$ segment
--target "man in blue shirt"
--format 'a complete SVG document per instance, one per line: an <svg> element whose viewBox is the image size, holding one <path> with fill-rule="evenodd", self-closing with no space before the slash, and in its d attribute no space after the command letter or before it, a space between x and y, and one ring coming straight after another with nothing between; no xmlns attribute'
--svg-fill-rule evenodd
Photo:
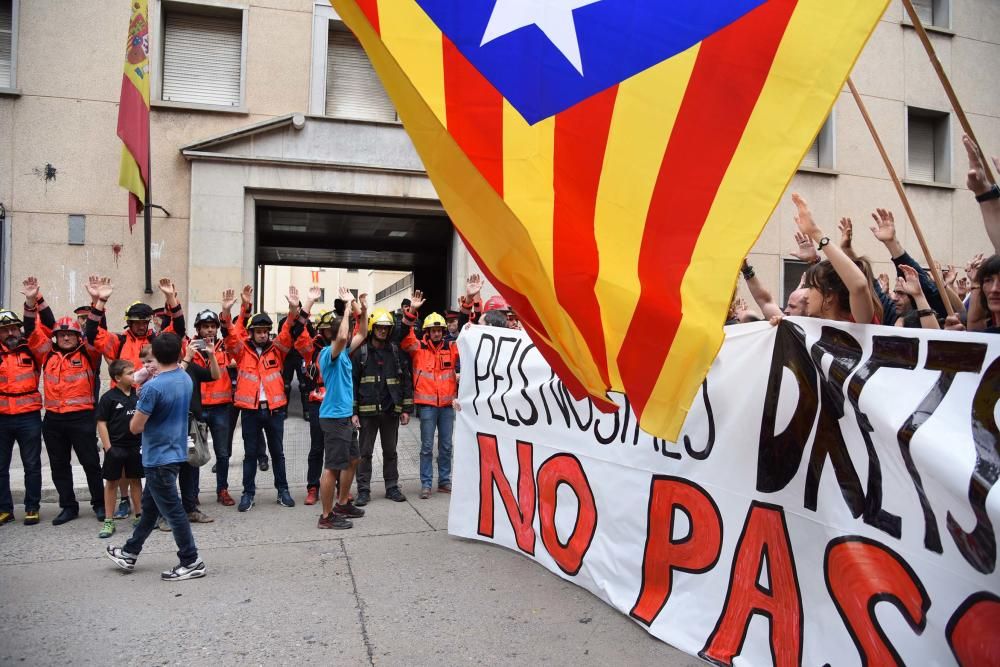
<svg viewBox="0 0 1000 667"><path fill-rule="evenodd" d="M161 514L171 527L178 549L179 565L161 574L162 580L173 581L203 577L207 571L205 565L198 555L189 521L177 491L177 481L180 467L187 462L188 419L193 383L189 376L179 365L182 341L172 333L158 335L152 342L152 352L159 370L155 377L143 385L130 429L135 434L142 433L142 460L147 484L143 492L141 518L131 537L122 548L107 547L107 556L121 568L131 572L145 541L154 529Z"/></svg>
<svg viewBox="0 0 1000 667"><path fill-rule="evenodd" d="M364 512L350 501L349 493L360 456L358 441L354 436L355 425L352 421L354 400L352 366L350 351L365 339L359 335L348 350L351 306L354 299L353 294L345 288L341 288L340 297L345 303L344 312L334 324L337 334L333 342L322 349L317 360L326 390L319 412L320 424L324 438L324 469L320 479L320 490L322 513L318 523L319 529L344 529L353 527L350 519L363 518ZM334 506L334 491L339 480L339 496Z"/></svg>

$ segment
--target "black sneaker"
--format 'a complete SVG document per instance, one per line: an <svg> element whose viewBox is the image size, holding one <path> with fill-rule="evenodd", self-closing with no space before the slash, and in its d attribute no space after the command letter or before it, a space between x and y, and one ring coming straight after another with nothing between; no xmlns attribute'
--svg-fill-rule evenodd
<svg viewBox="0 0 1000 667"><path fill-rule="evenodd" d="M359 491L358 495L353 504L358 507L366 506L370 501L370 492L366 490L362 490L364 491Z"/></svg>
<svg viewBox="0 0 1000 667"><path fill-rule="evenodd" d="M387 489L385 496L386 498L396 502L405 502L406 500L405 496L398 487L394 487L388 490Z"/></svg>
<svg viewBox="0 0 1000 667"><path fill-rule="evenodd" d="M103 523L107 517L106 514L105 509L102 507L99 508L95 507L94 510L96 517L98 521Z"/></svg>
<svg viewBox="0 0 1000 667"><path fill-rule="evenodd" d="M332 512L329 515L320 517L317 526L320 529L349 529L353 527L353 523L343 516Z"/></svg>
<svg viewBox="0 0 1000 667"><path fill-rule="evenodd" d="M203 561L199 560L187 566L179 564L170 570L161 573L161 580L168 581L178 581L204 577L206 573L206 567Z"/></svg>
<svg viewBox="0 0 1000 667"><path fill-rule="evenodd" d="M238 508L238 512L246 512L253 508L254 504L254 495L244 493L241 498Z"/></svg>
<svg viewBox="0 0 1000 667"><path fill-rule="evenodd" d="M120 568L127 571L134 571L137 556L124 551L122 548L108 546L106 549L106 556L116 564Z"/></svg>
<svg viewBox="0 0 1000 667"><path fill-rule="evenodd" d="M260 472L266 472L269 468L269 463L268 459L264 458L259 460L258 465Z"/></svg>
<svg viewBox="0 0 1000 667"><path fill-rule="evenodd" d="M282 489L284 490L278 491L277 498L277 503L284 507L295 507L295 502L287 489Z"/></svg>
<svg viewBox="0 0 1000 667"><path fill-rule="evenodd" d="M80 511L69 508L63 508L59 515L53 519L52 524L56 526L61 525L73 520L77 519Z"/></svg>
<svg viewBox="0 0 1000 667"><path fill-rule="evenodd" d="M356 519L364 517L365 511L357 507L349 501L345 506L338 503L333 506L333 513L350 519Z"/></svg>

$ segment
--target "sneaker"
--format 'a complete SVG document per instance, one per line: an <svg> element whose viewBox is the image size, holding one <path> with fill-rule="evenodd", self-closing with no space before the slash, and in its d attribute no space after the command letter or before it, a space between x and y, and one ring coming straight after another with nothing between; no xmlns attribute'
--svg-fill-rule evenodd
<svg viewBox="0 0 1000 667"><path fill-rule="evenodd" d="M188 518L190 523L208 523L215 522L213 518L205 514L199 510L195 510L195 511L188 513Z"/></svg>
<svg viewBox="0 0 1000 667"><path fill-rule="evenodd" d="M258 465L260 472L264 472L268 471L269 467L269 463L268 459L264 458L259 460Z"/></svg>
<svg viewBox="0 0 1000 667"><path fill-rule="evenodd" d="M278 492L277 497L277 503L284 507L295 507L295 502L290 494L287 489L283 489Z"/></svg>
<svg viewBox="0 0 1000 667"><path fill-rule="evenodd" d="M422 499L428 499L431 494L431 487L422 487L419 497Z"/></svg>
<svg viewBox="0 0 1000 667"><path fill-rule="evenodd" d="M361 507L367 505L370 501L370 492L366 490L364 491L359 491L358 495L354 502L355 506Z"/></svg>
<svg viewBox="0 0 1000 667"><path fill-rule="evenodd" d="M332 511L328 516L321 516L316 527L322 529L348 529L353 527L353 523L343 516L339 515Z"/></svg>
<svg viewBox="0 0 1000 667"><path fill-rule="evenodd" d="M15 521L15 515L11 512L0 512L0 525L2 525Z"/></svg>
<svg viewBox="0 0 1000 667"><path fill-rule="evenodd" d="M136 514L132 521L132 528L137 527L141 520L141 514Z"/></svg>
<svg viewBox="0 0 1000 667"><path fill-rule="evenodd" d="M345 505L342 505L338 503L333 506L333 513L351 519L356 519L361 518L365 515L365 511L356 507L353 503L349 502Z"/></svg>
<svg viewBox="0 0 1000 667"><path fill-rule="evenodd" d="M394 487L391 489L387 490L385 496L386 498L396 502L405 502L406 500L405 496L398 487Z"/></svg>
<svg viewBox="0 0 1000 667"><path fill-rule="evenodd" d="M161 573L161 580L168 581L178 581L204 577L206 573L206 567L203 561L199 559L198 561L186 566L179 564L170 570Z"/></svg>
<svg viewBox="0 0 1000 667"><path fill-rule="evenodd" d="M244 493L241 498L238 508L238 512L246 512L253 508L254 504L254 495Z"/></svg>
<svg viewBox="0 0 1000 667"><path fill-rule="evenodd" d="M99 522L104 522L107 518L106 513L103 507L98 508L94 508L94 512L96 517Z"/></svg>
<svg viewBox="0 0 1000 667"><path fill-rule="evenodd" d="M63 508L57 517L53 519L52 524L58 526L78 518L78 511L70 508Z"/></svg>
<svg viewBox="0 0 1000 667"><path fill-rule="evenodd" d="M99 533L99 538L108 538L112 536L115 532L115 523L113 518L111 519L106 519L100 532Z"/></svg>
<svg viewBox="0 0 1000 667"><path fill-rule="evenodd" d="M309 487L307 491L307 495L304 504L310 506L316 504L318 500L318 489L315 487Z"/></svg>
<svg viewBox="0 0 1000 667"><path fill-rule="evenodd" d="M131 513L131 508L130 499L126 497L127 498L121 498L117 507L113 515L114 519L127 519Z"/></svg>
<svg viewBox="0 0 1000 667"><path fill-rule="evenodd" d="M137 556L124 551L122 548L108 546L106 549L106 556L116 564L120 568L127 571L134 571Z"/></svg>
<svg viewBox="0 0 1000 667"><path fill-rule="evenodd" d="M446 483L437 487L438 492L448 494L452 493L452 487L450 483Z"/></svg>
<svg viewBox="0 0 1000 667"><path fill-rule="evenodd" d="M158 518L156 526L160 531L167 532L171 532L171 527L164 517L162 516Z"/></svg>
<svg viewBox="0 0 1000 667"><path fill-rule="evenodd" d="M227 488L222 490L217 493L217 502L225 506L234 506L236 503L229 493Z"/></svg>
<svg viewBox="0 0 1000 667"><path fill-rule="evenodd" d="M24 525L37 525L40 521L40 515L38 510L33 510L25 512Z"/></svg>

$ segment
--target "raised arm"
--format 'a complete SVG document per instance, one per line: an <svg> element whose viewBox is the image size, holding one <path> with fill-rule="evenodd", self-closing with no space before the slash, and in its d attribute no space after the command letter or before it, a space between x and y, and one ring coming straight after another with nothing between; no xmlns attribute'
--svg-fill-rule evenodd
<svg viewBox="0 0 1000 667"><path fill-rule="evenodd" d="M966 149L969 160L969 171L967 177L967 186L977 198L983 219L986 232L994 248L994 253L1000 253L1000 188L987 179L983 163L980 154L975 145L968 136L963 136L963 143ZM993 162L1000 173L1000 159L993 157Z"/></svg>
<svg viewBox="0 0 1000 667"><path fill-rule="evenodd" d="M356 314L358 326L356 328L356 332L351 339L349 350L352 353L362 345L363 345L367 337L367 319L368 315L367 294L363 293L359 295L357 304L359 307Z"/></svg>
<svg viewBox="0 0 1000 667"><path fill-rule="evenodd" d="M344 303L344 310L340 324L335 338L331 345L330 355L331 359L336 358L344 350L347 345L349 337L350 315L354 298L353 294L345 287L341 287L338 293L339 297Z"/></svg>
<svg viewBox="0 0 1000 667"><path fill-rule="evenodd" d="M899 268L904 273L902 277L897 278L897 288L913 298L917 308L917 312L920 318L921 327L927 329L940 329L935 310L931 309L923 292L917 272L910 266L903 265Z"/></svg>
<svg viewBox="0 0 1000 667"><path fill-rule="evenodd" d="M756 276L753 268L745 259L740 270L750 292L761 311L764 318L769 320L772 317L782 315L782 309L775 303L771 294L763 285Z"/></svg>

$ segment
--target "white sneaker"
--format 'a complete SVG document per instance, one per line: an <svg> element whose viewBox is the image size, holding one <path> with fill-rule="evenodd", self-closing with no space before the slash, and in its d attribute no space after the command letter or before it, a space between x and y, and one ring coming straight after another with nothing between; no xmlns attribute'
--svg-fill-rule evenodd
<svg viewBox="0 0 1000 667"><path fill-rule="evenodd" d="M169 570L161 573L161 579L165 581L177 581L204 577L206 573L206 567L203 561L199 560L188 566L180 565L180 564Z"/></svg>

